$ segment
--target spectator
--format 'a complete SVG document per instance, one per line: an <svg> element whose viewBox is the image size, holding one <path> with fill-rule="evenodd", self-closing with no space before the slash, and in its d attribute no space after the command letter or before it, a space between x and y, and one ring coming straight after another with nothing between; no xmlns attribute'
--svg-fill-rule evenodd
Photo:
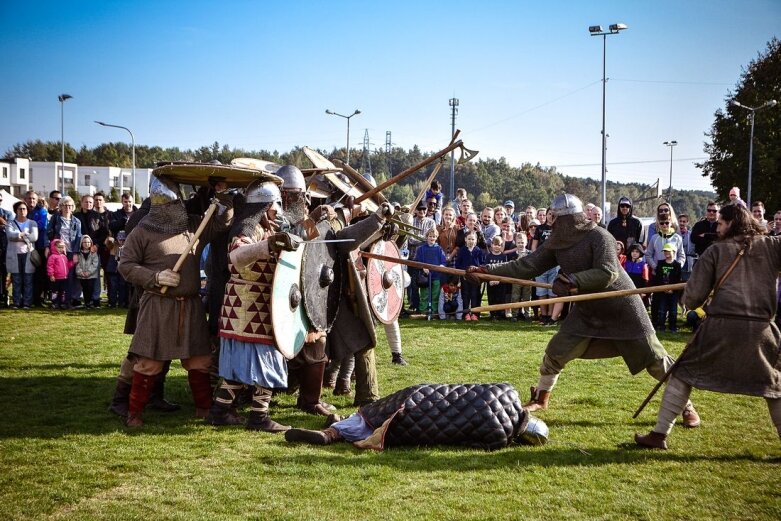
<svg viewBox="0 0 781 521"><path fill-rule="evenodd" d="M456 220L456 225L459 230L464 227L467 217L473 211L473 207L472 202L467 199L463 199L460 203L460 214Z"/></svg>
<svg viewBox="0 0 781 521"><path fill-rule="evenodd" d="M595 204L589 202L584 207L586 215L588 219L593 220L593 209L595 208Z"/></svg>
<svg viewBox="0 0 781 521"><path fill-rule="evenodd" d="M51 247L48 259L46 265L47 275L50 282L52 293L52 309L68 309L69 305L68 301L66 300L68 279L69 271L76 265L67 253L65 243L58 239L56 239L50 243Z"/></svg>
<svg viewBox="0 0 781 521"><path fill-rule="evenodd" d="M497 206L493 208L493 220L496 225L500 227L501 232L501 225L503 220L507 217L507 213L503 206Z"/></svg>
<svg viewBox="0 0 781 521"><path fill-rule="evenodd" d="M606 226L603 222L603 213L601 208L595 205L592 211L592 219L598 226L602 228L606 228Z"/></svg>
<svg viewBox="0 0 781 521"><path fill-rule="evenodd" d="M106 276L108 280L108 306L111 308L118 307L127 308L129 304L129 286L118 270L118 265L121 255L121 249L124 244L126 237L126 233L124 230L119 232L116 238L110 237L106 240L109 253L109 259L106 270Z"/></svg>
<svg viewBox="0 0 781 521"><path fill-rule="evenodd" d="M466 243L466 236L470 233L474 233L476 237L478 247L482 250L487 250L487 244L484 236L478 225L478 219L476 214L472 212L468 215L464 226L457 232L456 239L456 246L459 248L463 248Z"/></svg>
<svg viewBox="0 0 781 521"><path fill-rule="evenodd" d="M540 321L542 325L555 325L558 320L563 309L563 304L560 303L550 306L543 304L544 300L555 296L554 292L550 289L537 287L536 293L540 302ZM537 226L531 248L532 252L543 246L545 241L549 238L552 232L552 228L555 218L553 211L548 209L545 214L545 223ZM558 275L559 267L557 266L536 277L537 282L552 284Z"/></svg>
<svg viewBox="0 0 781 521"><path fill-rule="evenodd" d="M484 257L482 249L476 246L478 241L477 236L474 232L469 232L465 238L465 246L460 248L456 260L456 268L465 270L471 266L480 266L484 264ZM469 321L473 321L478 320L479 316L471 312L471 308L479 306L481 299L481 284L474 284L462 277L461 284L461 292L464 314L464 320Z"/></svg>
<svg viewBox="0 0 781 521"><path fill-rule="evenodd" d="M519 215L515 213L515 208L513 200L506 200L504 203L504 207L507 215L513 222L517 227L519 223L520 217Z"/></svg>
<svg viewBox="0 0 781 521"><path fill-rule="evenodd" d="M80 221L74 217L73 213L75 205L72 197L67 196L60 199L58 210L50 217L47 235L50 242L57 238L64 242L69 257L79 251L82 234ZM78 305L77 296L81 290L76 281L75 270L71 269L69 273L69 280L66 293L68 298L69 305Z"/></svg>
<svg viewBox="0 0 781 521"><path fill-rule="evenodd" d="M93 195L94 207L93 209L96 220L91 225L96 228L89 233L94 245L97 249L99 261L99 270L103 272L103 283L101 287L100 276L96 282L92 297L99 307L100 298L102 287L107 288L108 281L105 271L108 261L109 253L105 243L106 239L110 236L110 224L111 212L106 209L105 204L105 195L102 191L98 191Z"/></svg>
<svg viewBox="0 0 781 521"><path fill-rule="evenodd" d="M535 218L530 221L527 228L526 232L527 238L527 243L530 244L532 243L537 229L541 223Z"/></svg>
<svg viewBox="0 0 781 521"><path fill-rule="evenodd" d="M51 215L58 211L59 205L62 198L60 191L56 190L52 190L49 194L47 205L47 209L51 217Z"/></svg>
<svg viewBox="0 0 781 521"><path fill-rule="evenodd" d="M83 235L81 241L80 250L75 256L75 266L76 276L79 281L84 297L85 306L88 310L94 307L99 307L99 302L96 303L91 297L93 290L95 284L99 282L98 276L99 262L98 254L89 235Z"/></svg>
<svg viewBox="0 0 781 521"><path fill-rule="evenodd" d="M429 216L438 224L440 224L443 206L443 196L441 192L442 187L440 182L437 180L433 180L430 185L430 188L426 192L424 196L428 204L432 198L435 200L435 205L434 214Z"/></svg>
<svg viewBox="0 0 781 521"><path fill-rule="evenodd" d="M641 221L633 216L633 204L630 198L626 197L620 197L618 204L618 211L616 217L610 221L607 227L608 232L617 240L623 243L626 250L634 244L639 243L643 227Z"/></svg>
<svg viewBox="0 0 781 521"><path fill-rule="evenodd" d="M685 261L685 254L682 239L673 229L669 220L658 221L659 232L650 239L648 247L645 254L646 261L653 280L657 275L657 265L665 259L664 247L668 245L675 248L673 258L681 266ZM663 327L664 325L657 322L660 313L659 306L662 299L654 296L651 301L651 317L652 321L656 327Z"/></svg>
<svg viewBox="0 0 781 521"><path fill-rule="evenodd" d="M740 188L735 186L731 188L728 194L729 202L726 204L734 204L742 206L747 209L747 204L740 197Z"/></svg>
<svg viewBox="0 0 781 521"><path fill-rule="evenodd" d="M448 278L446 283L442 284L440 295L439 316L440 320L445 320L450 316L454 316L456 320L462 320L462 302L460 292L460 284L459 277L451 275Z"/></svg>
<svg viewBox="0 0 781 521"><path fill-rule="evenodd" d="M768 235L774 236L781 235L781 209L774 214L774 225L772 229Z"/></svg>
<svg viewBox="0 0 781 521"><path fill-rule="evenodd" d="M696 254L695 253L694 245L691 239L691 233L689 229L689 218L687 214L680 214L678 217L678 232L682 239L683 247L686 259L681 268L681 281L686 282L690 276L694 263Z"/></svg>
<svg viewBox="0 0 781 521"><path fill-rule="evenodd" d="M527 219L527 221L531 221L537 217L537 211L536 207L530 205L526 207L524 214Z"/></svg>
<svg viewBox="0 0 781 521"><path fill-rule="evenodd" d="M530 253L528 249L528 240L526 232L517 231L514 238L515 248L515 252L508 254L508 261L514 260L520 257L524 257ZM526 302L531 300L531 286L511 285L509 302ZM516 309L513 316L513 321L517 321L519 318L525 321L530 319L531 313L531 307Z"/></svg>
<svg viewBox="0 0 781 521"><path fill-rule="evenodd" d="M14 213L0 207L0 308L4 308L8 306L8 296L7 289L8 287L6 283L8 275L6 260L6 256L8 249L8 240L6 232L8 223L13 219ZM0 204L3 199L2 192L0 192Z"/></svg>
<svg viewBox="0 0 781 521"><path fill-rule="evenodd" d="M28 311L31 307L33 300L33 275L36 267L32 264L31 254L34 250L34 245L38 237L38 231L36 221L27 218L28 208L26 202L18 201L13 206L15 217L6 226L6 232L8 243L6 254L6 268L11 275L13 287L13 309L23 308Z"/></svg>
<svg viewBox="0 0 781 521"><path fill-rule="evenodd" d="M633 282L636 288L644 288L648 286L649 278L649 269L644 257L644 253L640 244L633 244L629 249L629 257L625 260L624 268L630 278ZM647 297L643 297L644 303L648 306Z"/></svg>
<svg viewBox="0 0 781 521"><path fill-rule="evenodd" d="M426 217L427 208L425 203L421 202L417 205L412 224L418 230L414 232L425 239L430 229L435 229L436 225L432 219ZM411 312L420 312L419 288L418 285L419 279L418 275L420 270L411 267L407 269L411 280L408 290L409 308ZM408 240L409 258L416 259L416 250L422 244L420 240L409 235Z"/></svg>
<svg viewBox="0 0 781 521"><path fill-rule="evenodd" d="M703 254L707 247L711 245L717 237L718 213L720 207L716 202L710 201L707 205L706 215L705 219L701 220L694 225L691 231L691 240L694 244L694 247L696 258Z"/></svg>
<svg viewBox="0 0 781 521"><path fill-rule="evenodd" d="M121 196L121 208L111 214L109 226L112 236L116 237L120 231L124 230L129 218L138 208L133 203L130 193L126 193Z"/></svg>
<svg viewBox="0 0 781 521"><path fill-rule="evenodd" d="M659 221L669 221L674 232L676 231L678 226L674 211L669 203L663 202L657 206L655 221L649 225L646 240L646 249L652 238L657 232Z"/></svg>
<svg viewBox="0 0 781 521"><path fill-rule="evenodd" d="M46 248L48 247L48 239L45 231L48 225L49 213L44 206L43 201L34 190L28 190L25 194L24 199L28 208L28 218L35 221L39 231L38 238L34 245L34 247L41 259L45 259ZM48 286L47 268L45 262L42 262L35 270L33 277L33 306L43 306L44 301Z"/></svg>
<svg viewBox="0 0 781 521"><path fill-rule="evenodd" d="M658 263L653 279L654 285L658 286L671 284L675 284L681 282L681 264L673 258L677 250L677 246L668 242L663 247L664 259ZM656 322L658 331L665 332L665 322L668 322L670 332L677 332L677 314L678 292L671 290L663 292L658 292L654 294L654 301L659 300L658 309L658 316Z"/></svg>
<svg viewBox="0 0 781 521"><path fill-rule="evenodd" d="M451 206L458 215L461 209L461 204L463 200L467 200L467 191L463 188L459 188L456 190L455 199L451 202Z"/></svg>
<svg viewBox="0 0 781 521"><path fill-rule="evenodd" d="M455 211L450 207L443 209L442 216L442 224L436 228L439 234L438 239L438 243L445 253L448 267L454 266L457 250L456 239L458 232L455 225Z"/></svg>
<svg viewBox="0 0 781 521"><path fill-rule="evenodd" d="M617 256L620 264L623 269L627 259L624 249L624 244L620 241L616 241Z"/></svg>
<svg viewBox="0 0 781 521"><path fill-rule="evenodd" d="M768 222L765 218L765 207L763 201L754 201L752 204L752 215L758 222L766 234L769 232L768 226Z"/></svg>
<svg viewBox="0 0 781 521"><path fill-rule="evenodd" d="M426 304L427 308L426 313L428 320L431 320L435 309L438 313L438 308L441 278L441 273L437 272L432 272L425 268L419 271L419 278L418 283L421 287L420 296L421 301ZM446 262L445 252L437 242L438 234L436 228L431 228L426 233L426 243L418 246L415 256L415 261L433 265L438 265L445 266Z"/></svg>
<svg viewBox="0 0 781 521"><path fill-rule="evenodd" d="M511 254L515 253L516 249L515 238L515 231L513 223L510 217L505 217L500 224L500 236L504 242L504 253Z"/></svg>
<svg viewBox="0 0 781 521"><path fill-rule="evenodd" d="M501 236L495 236L491 241L489 252L485 257L485 264L500 264L508 261L507 254L504 253L504 241ZM507 296L508 284L501 283L498 281L489 281L487 284L487 293L489 305L498 304L505 304L507 301ZM506 317L504 309L500 311L490 311L491 320L503 319Z"/></svg>
<svg viewBox="0 0 781 521"><path fill-rule="evenodd" d="M492 238L500 232L499 228L493 221L493 209L488 207L487 207L482 210L480 218L480 228L483 233L486 243L490 244ZM487 252L487 247L483 249Z"/></svg>
<svg viewBox="0 0 781 521"><path fill-rule="evenodd" d="M541 223L544 223L546 220L547 211L546 208L538 208L537 211L536 216L537 220Z"/></svg>
<svg viewBox="0 0 781 521"><path fill-rule="evenodd" d="M439 224L441 220L441 212L437 208L438 203L435 197L427 197L426 201L427 211L426 216L431 219L436 223L434 224Z"/></svg>

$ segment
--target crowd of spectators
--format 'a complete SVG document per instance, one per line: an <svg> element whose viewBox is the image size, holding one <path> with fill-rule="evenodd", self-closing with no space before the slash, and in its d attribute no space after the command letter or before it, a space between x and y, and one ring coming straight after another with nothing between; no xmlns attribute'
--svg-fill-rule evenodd
<svg viewBox="0 0 781 521"><path fill-rule="evenodd" d="M0 306L27 310L36 307L50 306L55 309L96 308L102 306L101 297L105 288L108 307L128 307L128 285L117 272L117 265L125 235L124 229L131 215L137 210L129 193L121 195L122 207L113 213L105 207L106 197L102 192L81 196L78 209L73 198L54 189L46 199L31 189L13 207L13 213L2 210L0 217ZM12 295L8 290L10 284Z"/></svg>

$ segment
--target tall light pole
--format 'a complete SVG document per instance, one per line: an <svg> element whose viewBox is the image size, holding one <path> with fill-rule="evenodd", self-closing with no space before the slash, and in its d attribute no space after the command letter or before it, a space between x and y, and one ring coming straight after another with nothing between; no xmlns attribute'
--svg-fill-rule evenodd
<svg viewBox="0 0 781 521"><path fill-rule="evenodd" d="M591 36L603 36L603 58L602 99L602 144L601 201L601 208L603 208L603 221L605 221L607 216L606 207L606 112L605 108L606 94L606 36L617 34L621 31L628 29L627 25L620 23L615 24L611 24L607 32L603 31L602 26L590 26L589 29Z"/></svg>
<svg viewBox="0 0 781 521"><path fill-rule="evenodd" d="M136 200L136 184L135 161L135 147L134 136L132 132L126 127L107 123L99 121L94 122L105 127L110 127L122 129L126 131L130 134L131 139L132 169L132 192L131 196L135 204ZM123 184L121 179L122 175L120 169L120 187Z"/></svg>
<svg viewBox="0 0 781 521"><path fill-rule="evenodd" d="M65 188L65 174L64 163L65 159L64 136L64 102L73 97L68 94L61 94L58 96L58 100L61 104L61 183L60 190L63 196L67 195Z"/></svg>
<svg viewBox="0 0 781 521"><path fill-rule="evenodd" d="M668 202L671 202L672 186L673 162L673 148L679 143L675 140L670 141L666 141L662 143L670 148L670 177L668 193Z"/></svg>
<svg viewBox="0 0 781 521"><path fill-rule="evenodd" d="M347 136L346 159L346 163L349 167L350 151L350 142L349 138L350 134L350 118L356 115L361 114L361 111L357 109L349 116L337 113L327 109L325 111L326 114L338 116L347 119Z"/></svg>
<svg viewBox="0 0 781 521"><path fill-rule="evenodd" d="M750 120L751 124L750 137L749 162L748 178L747 197L746 202L750 209L753 203L752 198L752 177L753 155L753 141L754 131L755 113L765 108L773 107L778 104L776 100L770 100L758 107L750 107L742 104L735 100L731 100L731 105L748 110L750 114Z"/></svg>
<svg viewBox="0 0 781 521"><path fill-rule="evenodd" d="M449 191L448 195L451 201L455 201L455 184L454 180L455 166L454 149L451 153L450 176ZM457 98L452 98L448 101L451 108L451 140L455 134L455 120L458 113L459 99ZM457 212L460 209L456 209Z"/></svg>

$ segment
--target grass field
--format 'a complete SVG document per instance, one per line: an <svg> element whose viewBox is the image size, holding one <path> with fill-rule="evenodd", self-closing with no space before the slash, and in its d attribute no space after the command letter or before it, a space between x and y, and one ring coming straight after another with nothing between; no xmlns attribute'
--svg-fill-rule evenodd
<svg viewBox="0 0 781 521"><path fill-rule="evenodd" d="M538 415L550 426L551 442L543 447L514 447L494 452L448 448L398 448L379 453L360 451L344 443L321 448L287 444L282 436L248 432L238 427L214 428L194 419L184 371L176 362L168 380L168 396L184 405L177 414L147 413L145 428L131 432L106 410L129 338L121 333L123 317L119 311L29 312L2 310L0 320L0 519L336 519L781 519L781 447L762 400L695 391L693 398L704 420L701 428L689 431L675 427L667 453L634 448L632 433L648 431L654 423L659 396L636 421L630 417L655 382L645 372L632 378L620 360L578 361L568 366L552 396L551 409ZM487 322L428 322L402 320L402 336L409 367L392 366L383 333L377 351L381 390L384 395L414 383L510 382L526 398L545 346L554 330L528 325ZM318 429L322 420L294 409L295 397L284 395L271 411L278 422ZM675 355L683 348L686 335L662 335L663 344ZM349 397L324 396L344 413L353 411Z"/></svg>

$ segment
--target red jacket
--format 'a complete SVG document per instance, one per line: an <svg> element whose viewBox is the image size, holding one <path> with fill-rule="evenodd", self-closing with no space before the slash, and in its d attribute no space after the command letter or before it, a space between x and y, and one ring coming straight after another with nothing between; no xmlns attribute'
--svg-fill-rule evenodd
<svg viewBox="0 0 781 521"><path fill-rule="evenodd" d="M67 279L69 270L75 263L68 258L67 254L60 254L56 249L57 242L61 242L58 238L51 242L51 249L50 254L47 260L47 274L49 278L53 277L57 280Z"/></svg>

